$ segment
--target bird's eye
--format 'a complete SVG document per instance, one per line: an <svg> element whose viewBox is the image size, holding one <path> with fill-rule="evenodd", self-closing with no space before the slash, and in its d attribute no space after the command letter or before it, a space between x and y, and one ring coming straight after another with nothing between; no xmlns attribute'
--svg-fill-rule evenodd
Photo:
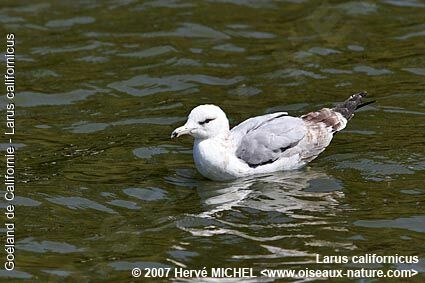
<svg viewBox="0 0 425 283"><path fill-rule="evenodd" d="M198 123L201 125L203 125L212 121L216 119L215 118L213 119L207 119Z"/></svg>

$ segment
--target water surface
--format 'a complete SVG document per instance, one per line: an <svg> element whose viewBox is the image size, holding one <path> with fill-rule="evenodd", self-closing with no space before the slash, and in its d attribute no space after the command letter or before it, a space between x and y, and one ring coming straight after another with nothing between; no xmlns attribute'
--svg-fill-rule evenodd
<svg viewBox="0 0 425 283"><path fill-rule="evenodd" d="M0 10L1 33L15 32L17 40L17 126L18 159L16 272L0 272L0 278L29 279L44 282L79 282L130 281L132 267L244 267L281 269L350 268L345 264L319 265L314 263L314 255L362 255L369 252L384 255L418 255L422 260L415 266L393 265L366 267L391 268L414 268L423 273L410 281L422 282L425 270L424 145L425 130L424 65L425 5L420 1L365 1L361 2L315 1L112 1L54 1L3 1ZM168 139L172 130L183 123L190 109L198 104L215 103L225 110L233 125L249 117L277 111L286 111L297 115L344 100L349 94L365 89L378 102L357 114L344 132L337 134L332 144L320 157L302 170L227 183L208 182L196 172L191 155L192 141L188 136L176 141Z"/></svg>

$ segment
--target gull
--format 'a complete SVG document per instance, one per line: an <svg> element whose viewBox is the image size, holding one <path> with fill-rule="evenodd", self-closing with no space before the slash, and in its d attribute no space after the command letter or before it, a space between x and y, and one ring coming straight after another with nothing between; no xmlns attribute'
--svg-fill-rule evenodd
<svg viewBox="0 0 425 283"><path fill-rule="evenodd" d="M230 129L229 122L224 112L220 107L211 104L199 105L191 111L185 124L172 132L171 138L177 137L188 134L195 138L193 149L193 156L196 167L200 174L209 179L216 181L225 181L260 174L299 169L317 157L330 143L334 135L346 127L348 121L353 117L356 110L376 101L362 102L367 93L363 91L351 96L345 101L338 104L333 108L325 108L305 114L299 117L290 117L287 112L278 112L250 118Z"/></svg>

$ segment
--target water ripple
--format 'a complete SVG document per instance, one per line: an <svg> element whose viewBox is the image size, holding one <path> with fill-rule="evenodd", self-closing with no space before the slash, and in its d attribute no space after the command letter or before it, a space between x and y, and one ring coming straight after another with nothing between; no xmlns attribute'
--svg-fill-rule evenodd
<svg viewBox="0 0 425 283"><path fill-rule="evenodd" d="M145 268L171 268L171 266L164 264L155 262L139 261L135 262L121 261L116 261L108 264L111 267L116 270L131 270L134 268L141 268L142 270Z"/></svg>
<svg viewBox="0 0 425 283"><path fill-rule="evenodd" d="M55 54L60 53L67 53L83 51L87 51L96 49L100 47L110 47L114 45L113 43L102 42L98 41L91 41L90 43L82 45L68 45L61 47L54 47L50 48L45 46L39 47L35 47L31 49L31 53L33 54L40 55Z"/></svg>
<svg viewBox="0 0 425 283"><path fill-rule="evenodd" d="M370 76L376 76L392 74L392 73L390 70L386 69L376 69L372 67L368 66L357 66L352 69L356 72L363 73L365 73Z"/></svg>
<svg viewBox="0 0 425 283"><path fill-rule="evenodd" d="M169 31L167 32L163 31L151 32L142 34L143 37L149 37L147 38L156 37L181 37L202 38L225 39L231 39L228 35L224 33L203 25L194 23L183 23L182 26L173 31Z"/></svg>
<svg viewBox="0 0 425 283"><path fill-rule="evenodd" d="M160 46L154 47L141 51L125 53L117 54L119 56L128 57L132 57L141 59L143 58L152 57L172 52L176 52L177 50L171 46L165 45L167 46Z"/></svg>
<svg viewBox="0 0 425 283"><path fill-rule="evenodd" d="M42 253L51 252L65 254L82 252L86 249L82 248L77 248L76 246L69 244L60 242L50 241L43 241L37 242L34 238L30 237L24 239L17 242L17 248L21 250L38 253Z"/></svg>
<svg viewBox="0 0 425 283"><path fill-rule="evenodd" d="M123 190L123 194L124 193L129 196L134 197L141 200L148 201L153 201L165 199L167 195L166 191L159 188L154 188L150 187L152 188L128 188Z"/></svg>
<svg viewBox="0 0 425 283"><path fill-rule="evenodd" d="M207 85L220 85L222 86L235 84L243 80L244 78L240 76L232 77L234 78L226 79L207 75L196 74L192 75L177 75L162 77L151 77L148 75L142 75L136 76L128 80L121 81L108 84L108 87L135 96L145 96L159 93L180 91L199 86L195 83ZM141 89L136 87L145 87Z"/></svg>
<svg viewBox="0 0 425 283"><path fill-rule="evenodd" d="M4 269L3 269L1 270L0 271L0 278L12 278L23 279L27 279L34 278L32 277L34 276L29 273L21 271L15 269L15 270L8 271Z"/></svg>
<svg viewBox="0 0 425 283"><path fill-rule="evenodd" d="M421 8L425 8L425 4L414 0L382 0L382 2L392 5L402 7L408 7Z"/></svg>
<svg viewBox="0 0 425 283"><path fill-rule="evenodd" d="M215 50L218 50L230 52L235 52L239 53L240 52L244 52L245 50L245 48L239 47L229 43L227 44L218 45L212 48Z"/></svg>
<svg viewBox="0 0 425 283"><path fill-rule="evenodd" d="M52 198L46 198L46 200L59 205L62 205L74 210L83 209L92 209L112 214L117 214L114 210L96 202L82 197L54 197Z"/></svg>
<svg viewBox="0 0 425 283"><path fill-rule="evenodd" d="M65 105L74 103L79 101L84 100L90 96L98 93L103 92L103 90L97 89L90 90L86 89L77 89L72 91L61 93L55 93L49 94L37 92L30 92L30 91L18 93L16 99L20 106L25 107L32 107L46 105Z"/></svg>
<svg viewBox="0 0 425 283"><path fill-rule="evenodd" d="M282 77L287 78L296 77L294 78L301 77L308 77L316 79L324 79L327 77L322 75L309 71L287 68L289 69L282 69L266 75L269 78L282 78Z"/></svg>
<svg viewBox="0 0 425 283"><path fill-rule="evenodd" d="M150 8L174 8L172 9L181 8L190 8L196 6L192 3L184 3L178 0L153 0L155 1L150 1L137 6L131 9L133 11L142 11L146 10Z"/></svg>
<svg viewBox="0 0 425 283"><path fill-rule="evenodd" d="M376 228L391 228L406 229L417 232L425 233L425 228L422 223L425 223L425 216L421 216L417 215L419 216L414 216L406 218L399 218L391 220L359 220L354 222L354 225L365 227Z"/></svg>
<svg viewBox="0 0 425 283"><path fill-rule="evenodd" d="M73 17L75 18L56 20L51 20L45 24L46 27L55 28L60 28L71 27L75 25L79 25L88 24L95 22L95 19L92 17Z"/></svg>

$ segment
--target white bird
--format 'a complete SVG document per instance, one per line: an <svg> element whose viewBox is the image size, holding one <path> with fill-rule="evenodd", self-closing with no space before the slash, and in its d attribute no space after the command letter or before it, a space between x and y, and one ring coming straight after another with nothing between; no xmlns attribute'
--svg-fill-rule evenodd
<svg viewBox="0 0 425 283"><path fill-rule="evenodd" d="M329 145L335 133L345 128L348 121L353 117L356 110L373 102L362 103L362 98L367 95L365 91L351 96L344 102L333 108L326 108L297 117L291 117L285 112L279 112L250 118L230 130L228 119L222 109L214 105L201 105L196 107L191 111L185 124L172 132L171 138L178 137L185 134L189 134L195 138L193 153L194 160L197 170L206 178L218 181L230 180L242 177L279 171L298 169L314 159Z"/></svg>

